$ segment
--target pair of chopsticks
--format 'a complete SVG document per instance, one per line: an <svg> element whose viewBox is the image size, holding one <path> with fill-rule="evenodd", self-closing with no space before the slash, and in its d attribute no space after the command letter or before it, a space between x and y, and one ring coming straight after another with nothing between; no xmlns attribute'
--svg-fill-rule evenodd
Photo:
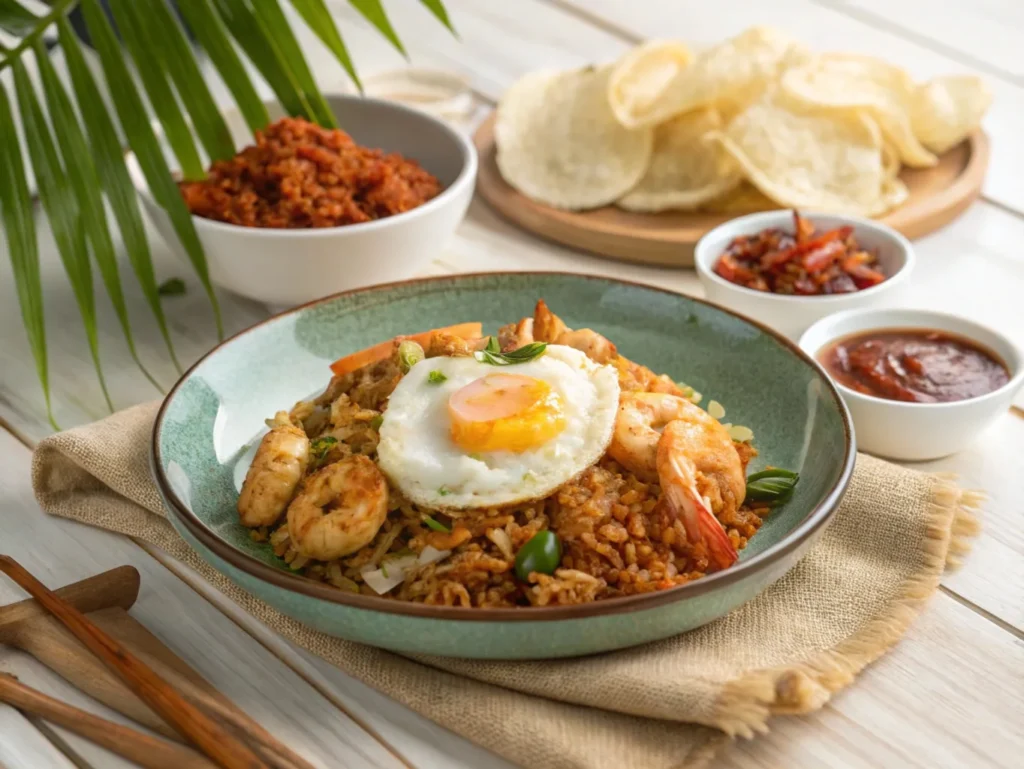
<svg viewBox="0 0 1024 769"><path fill-rule="evenodd" d="M237 718L223 721L194 704L119 642L100 629L82 613L52 592L11 557L0 555L0 569L57 619L144 702L198 750L203 756L187 747L168 742L111 722L53 699L22 684L12 676L0 674L0 700L69 729L144 766L163 766L187 769L312 769L309 763L274 741L256 738L254 748L238 735L253 736Z"/></svg>

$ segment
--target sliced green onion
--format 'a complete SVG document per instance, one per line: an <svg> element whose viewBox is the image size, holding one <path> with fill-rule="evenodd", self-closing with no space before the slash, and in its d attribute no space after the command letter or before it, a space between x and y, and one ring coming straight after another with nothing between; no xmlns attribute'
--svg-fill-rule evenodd
<svg viewBox="0 0 1024 769"><path fill-rule="evenodd" d="M422 520L429 528L435 531L443 533L451 533L450 529L437 521L429 515L423 515Z"/></svg>
<svg viewBox="0 0 1024 769"><path fill-rule="evenodd" d="M402 372L406 373L419 362L424 359L425 355L424 351L421 345L414 341L410 340L404 340L399 344L398 351L399 367Z"/></svg>
<svg viewBox="0 0 1024 769"><path fill-rule="evenodd" d="M310 453L312 457L314 467L318 467L323 461L333 446L337 445L338 441L334 436L321 436L313 441L310 446Z"/></svg>
<svg viewBox="0 0 1024 769"><path fill-rule="evenodd" d="M438 370L434 370L428 373L428 382L432 384L440 384L447 381L448 377L442 372Z"/></svg>
<svg viewBox="0 0 1024 769"><path fill-rule="evenodd" d="M370 424L371 428L379 431L382 425L384 418L382 414L378 414L371 419Z"/></svg>

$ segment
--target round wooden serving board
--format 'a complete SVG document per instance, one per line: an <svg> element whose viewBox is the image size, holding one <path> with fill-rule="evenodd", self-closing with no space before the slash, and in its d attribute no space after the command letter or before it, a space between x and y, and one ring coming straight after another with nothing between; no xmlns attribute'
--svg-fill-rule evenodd
<svg viewBox="0 0 1024 769"><path fill-rule="evenodd" d="M494 133L495 116L493 112L476 131L474 140L479 156L477 189L484 199L505 217L527 230L551 240L597 254L634 262L664 266L692 266L694 245L712 227L742 214L671 212L652 214L634 213L611 206L580 212L556 209L534 201L521 194L504 181L497 166ZM959 215L980 193L989 158L988 139L979 129L959 145L945 153L935 167L927 169L903 169L899 175L911 191L907 202L879 219L910 238L920 237L941 227Z"/></svg>

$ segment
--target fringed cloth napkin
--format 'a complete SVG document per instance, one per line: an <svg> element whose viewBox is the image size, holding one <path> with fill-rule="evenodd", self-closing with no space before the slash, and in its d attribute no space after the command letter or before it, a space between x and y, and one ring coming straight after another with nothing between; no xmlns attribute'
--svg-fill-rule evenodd
<svg viewBox="0 0 1024 769"><path fill-rule="evenodd" d="M436 722L529 769L690 769L707 765L725 735L751 736L766 729L771 715L804 713L817 709L896 642L936 588L945 567L965 552L978 524L973 514L981 495L958 489L950 480L904 469L867 456L859 456L853 480L834 521L808 556L760 596L715 623L668 640L599 656L538 662L497 662L404 656L323 635L289 618L241 589L206 564L179 538L167 521L148 469L149 440L158 403L127 409L100 422L52 436L39 444L33 463L33 485L44 511L135 537L162 548L197 571L240 606L285 637Z"/></svg>

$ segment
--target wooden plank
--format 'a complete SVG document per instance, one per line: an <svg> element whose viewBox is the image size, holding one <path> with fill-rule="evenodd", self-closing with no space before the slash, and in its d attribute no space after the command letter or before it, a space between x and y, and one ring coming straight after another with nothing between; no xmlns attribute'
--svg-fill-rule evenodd
<svg viewBox="0 0 1024 769"><path fill-rule="evenodd" d="M85 695L56 674L27 655L11 651L0 656L0 670L16 675L21 682L73 706L93 713L108 720L127 725L139 731L150 732ZM107 769L131 769L137 765L120 757L63 728L50 725L72 750L92 766ZM0 735L4 735L4 727L0 724Z"/></svg>
<svg viewBox="0 0 1024 769"><path fill-rule="evenodd" d="M45 516L32 498L29 476L30 452L4 431L0 431L0 454L6 458L0 470L0 519L5 521L3 542L5 551L13 553L29 569L51 587L65 584L120 564L132 564L142 573L142 590L132 614L211 683L277 737L310 760L326 768L336 766L336 756L344 750L347 767L402 769L404 763L243 631L131 541L123 536ZM22 592L8 580L0 581L0 604L22 599Z"/></svg>
<svg viewBox="0 0 1024 769"><path fill-rule="evenodd" d="M66 427L101 418L107 414L84 338L80 316L47 226L40 226L41 278L44 291L53 401L57 422ZM49 433L34 364L25 337L5 244L0 243L0 402L0 415L18 430L36 440ZM177 259L155 234L151 240L158 281L177 275L185 280L188 290L184 296L166 298L164 304L180 362L187 367L217 340L209 305L189 267ZM101 357L115 407L121 408L162 395L141 374L128 354L116 317L102 287L96 288ZM143 361L166 388L178 379L145 301L127 264L122 260L121 273L136 343ZM221 291L220 296L226 334L232 334L265 317L267 312L261 305Z"/></svg>
<svg viewBox="0 0 1024 769"><path fill-rule="evenodd" d="M0 704L0 760L0 767L7 769L74 769L73 764L62 754L26 719L16 709L4 704Z"/></svg>
<svg viewBox="0 0 1024 769"><path fill-rule="evenodd" d="M732 742L713 765L713 769L762 769L782 766L851 769L897 766L909 769L960 769L964 767L1017 767L1024 735L1020 717L1020 693L1024 684L1024 645L947 596L938 593L896 648L862 673L858 682L832 699L820 712L797 718L775 718L769 733L750 742Z"/></svg>
<svg viewBox="0 0 1024 769"><path fill-rule="evenodd" d="M882 57L905 68L915 77L922 80L936 75L972 72L985 76L994 93L994 103L983 125L992 139L993 155L983 194L988 198L1017 212L1024 213L1024 177L1016 170L1024 167L1024 145L1018 139L1024 132L1024 88L976 69L940 52L880 26L808 0L774 0L769 7L759 0L722 0L715 4L714 12L674 0L647 0L641 3L623 3L616 0L549 0L559 6L574 11L582 21L589 19L601 25L602 31L617 30L622 37L632 41L648 38L674 37L702 45L717 42L753 24L769 24L785 31L817 50L854 51ZM615 53L596 49L589 52L593 58L606 59ZM545 63L534 60L527 69L539 69ZM549 37L557 33L545 28L541 33ZM887 6L901 5L889 2Z"/></svg>
<svg viewBox="0 0 1024 769"><path fill-rule="evenodd" d="M1024 476L1024 455L1020 452L1024 443L1024 419L1008 412L966 450L950 457L915 465L915 469L938 472L954 472L963 487L985 490L989 496L981 516L983 528L961 569L946 574L941 582L945 587L1024 633L1024 527L1022 523L1021 480Z"/></svg>
<svg viewBox="0 0 1024 769"><path fill-rule="evenodd" d="M1016 0L973 0L969 3L950 3L943 6L940 14L935 12L935 4L924 0L901 0L895 3L887 0L815 0L821 4L868 23L878 25L966 63L1017 85L1024 86L1024 59L1021 55L1020 42L1024 29L1024 5Z"/></svg>
<svg viewBox="0 0 1024 769"><path fill-rule="evenodd" d="M1024 687L1024 644L942 593L936 596L895 649L866 670L855 685L839 694L820 711L801 717L775 718L770 724L771 732L750 742L731 743L713 764L713 769L766 769L770 767L815 767L819 769L870 769L899 766L908 769L961 769L965 767L1017 767L1024 740L1024 723L1020 718L1020 697Z"/></svg>

